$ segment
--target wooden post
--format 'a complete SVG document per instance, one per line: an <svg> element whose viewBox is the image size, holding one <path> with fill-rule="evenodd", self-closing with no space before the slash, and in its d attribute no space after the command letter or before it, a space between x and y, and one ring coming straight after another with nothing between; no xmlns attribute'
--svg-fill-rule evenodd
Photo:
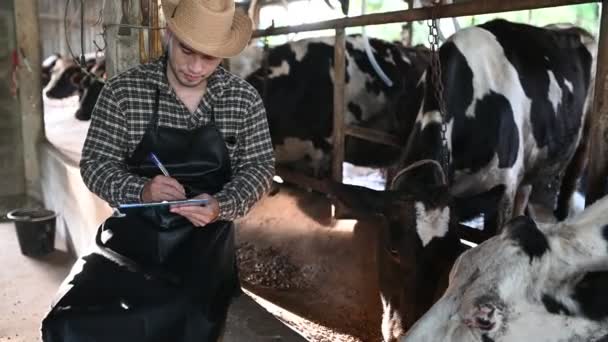
<svg viewBox="0 0 608 342"><path fill-rule="evenodd" d="M346 71L345 40L345 28L339 28L335 30L334 59L334 74L333 125L333 136L332 165L332 177L334 181L342 183L344 154L345 128L345 75ZM336 202L335 207L334 217L339 218L344 217L346 210Z"/></svg>
<svg viewBox="0 0 608 342"><path fill-rule="evenodd" d="M345 100L345 74L346 70L345 51L345 30L342 28L336 30L334 50L334 78L333 123L333 144L332 167L332 175L334 180L342 182L342 165L344 158L344 128L345 122L344 118Z"/></svg>
<svg viewBox="0 0 608 342"><path fill-rule="evenodd" d="M150 59L155 59L159 58L162 54L161 34L160 30L155 29L159 27L159 11L158 4L157 0L152 0L150 8L150 25L153 29L149 30L148 34L149 38L149 51Z"/></svg>
<svg viewBox="0 0 608 342"><path fill-rule="evenodd" d="M590 205L598 199L605 195L606 191L608 176L608 1L604 0L602 7L598 48L596 80L590 131L590 146L588 170L588 179L586 197L586 206Z"/></svg>
<svg viewBox="0 0 608 342"><path fill-rule="evenodd" d="M41 91L41 54L38 15L38 0L20 0L14 2L14 8L16 27L17 48L21 65L18 72L19 92L19 100L22 117L22 133L26 194L37 199L41 199L40 170L38 152L38 148L44 137L43 113Z"/></svg>
<svg viewBox="0 0 608 342"><path fill-rule="evenodd" d="M411 21L403 23L402 28L402 35L401 33L402 40L402 44L405 46L412 46L413 36L413 23L414 22ZM407 9L412 9L414 0L406 0L407 5L408 5Z"/></svg>

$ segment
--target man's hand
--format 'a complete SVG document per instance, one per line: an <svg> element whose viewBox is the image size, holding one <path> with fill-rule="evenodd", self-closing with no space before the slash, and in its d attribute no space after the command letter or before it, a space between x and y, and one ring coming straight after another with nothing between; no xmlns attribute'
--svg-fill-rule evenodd
<svg viewBox="0 0 608 342"><path fill-rule="evenodd" d="M145 184L142 193L142 202L157 202L164 201L181 200L185 199L185 189L176 179L161 175L156 176Z"/></svg>
<svg viewBox="0 0 608 342"><path fill-rule="evenodd" d="M216 220L219 214L219 204L215 198L207 194L202 194L193 198L198 199L207 199L208 203L202 206L200 205L189 205L171 206L171 212L183 216L196 226L198 227L202 227Z"/></svg>

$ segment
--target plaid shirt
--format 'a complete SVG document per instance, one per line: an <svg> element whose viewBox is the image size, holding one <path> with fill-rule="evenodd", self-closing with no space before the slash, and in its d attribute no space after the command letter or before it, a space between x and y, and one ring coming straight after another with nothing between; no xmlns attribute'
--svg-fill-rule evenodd
<svg viewBox="0 0 608 342"><path fill-rule="evenodd" d="M218 220L231 220L244 215L269 188L274 174L274 157L263 103L257 91L245 81L219 67L208 80L207 90L195 112L191 114L178 98L168 83L165 71L166 66L164 57L157 61L132 68L110 79L103 88L92 114L92 120L84 146L80 165L82 178L90 190L113 205L141 201L140 196L147 179L128 172L125 163L126 158L132 154L142 138L153 111L156 89L160 89L158 126L186 129L193 129L210 123L213 111L216 125L226 140L231 162L232 177L222 190L213 196L219 201L220 212Z"/></svg>

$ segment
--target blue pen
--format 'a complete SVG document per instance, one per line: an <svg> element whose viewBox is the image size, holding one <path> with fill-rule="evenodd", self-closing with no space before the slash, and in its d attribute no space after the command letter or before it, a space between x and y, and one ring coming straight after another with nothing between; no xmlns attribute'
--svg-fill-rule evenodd
<svg viewBox="0 0 608 342"><path fill-rule="evenodd" d="M153 163L160 169L163 174L164 175L168 177L170 176L167 170L154 153L151 152L149 155Z"/></svg>

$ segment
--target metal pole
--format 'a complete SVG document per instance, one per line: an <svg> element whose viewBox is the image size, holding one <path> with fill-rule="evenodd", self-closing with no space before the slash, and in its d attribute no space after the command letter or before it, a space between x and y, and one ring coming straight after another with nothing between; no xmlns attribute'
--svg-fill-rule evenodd
<svg viewBox="0 0 608 342"><path fill-rule="evenodd" d="M85 68L86 63L85 58L84 33L85 21L84 17L85 17L84 13L85 11L84 4L84 0L80 0L80 40L81 48L80 65Z"/></svg>
<svg viewBox="0 0 608 342"><path fill-rule="evenodd" d="M605 194L608 180L608 1L604 0L602 6L599 40L598 45L597 67L595 89L593 105L591 115L590 143L587 190L586 195L586 206L590 205Z"/></svg>
<svg viewBox="0 0 608 342"><path fill-rule="evenodd" d="M269 36L300 32L370 25L374 25L421 20L426 20L433 17L432 11L434 11L434 17L439 18L465 16L477 14L484 14L560 6L596 2L600 0L512 0L508 1L502 0L474 0L455 4L439 6L431 8L419 8L360 16L350 17L294 26L271 28L255 31L253 37Z"/></svg>
<svg viewBox="0 0 608 342"><path fill-rule="evenodd" d="M41 54L38 16L38 0L20 0L14 2L14 8L16 27L17 46L21 63L18 74L18 80L20 85L19 94L20 109L22 116L22 141L24 161L26 194L35 198L41 199L40 170L38 154L38 146L44 139L43 113L41 91Z"/></svg>

